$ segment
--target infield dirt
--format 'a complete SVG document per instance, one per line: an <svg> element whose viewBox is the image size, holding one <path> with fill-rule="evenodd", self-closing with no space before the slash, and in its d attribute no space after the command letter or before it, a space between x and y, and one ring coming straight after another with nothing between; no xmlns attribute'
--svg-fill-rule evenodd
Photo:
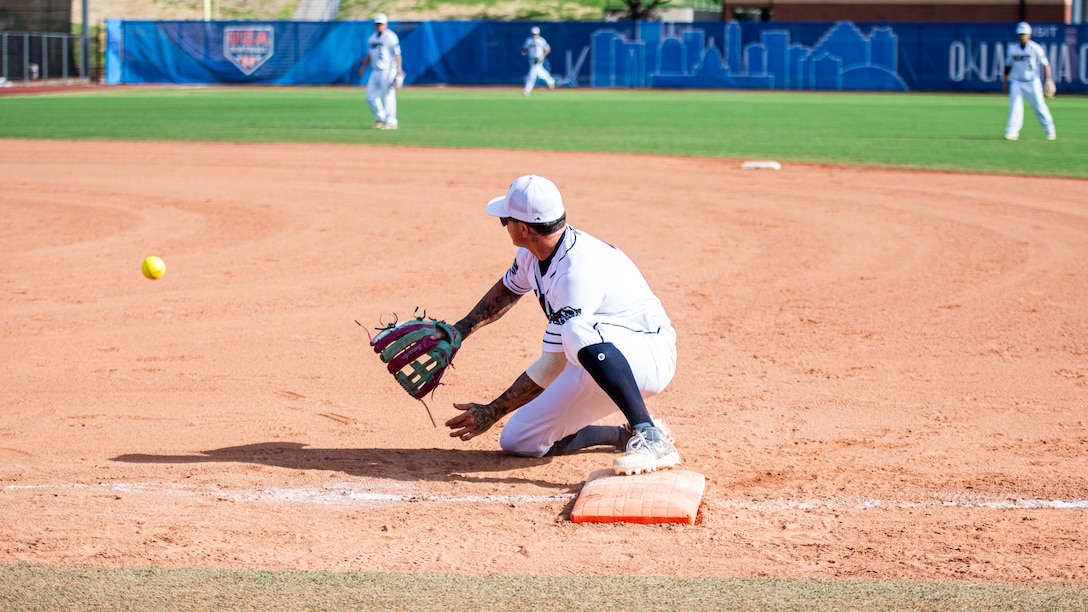
<svg viewBox="0 0 1088 612"><path fill-rule="evenodd" d="M358 146L5 141L0 150L0 291L5 389L0 410L0 562L501 573L940 578L1015 581L1084 580L1088 561L1088 424L1088 218L1084 181L785 164L781 171L741 171L739 160L366 146L367 132ZM554 179L563 191L572 223L625 250L641 267L672 316L679 335L680 373L650 409L669 423L687 468L707 475L705 501L698 526L573 525L567 515L589 472L612 464L610 452L533 460L500 455L495 430L467 444L451 438L391 381L355 320L375 328L391 312L459 319L503 272L515 253L501 227L482 208L515 177L531 171ZM537 356L544 317L527 299L502 320L469 338L430 406L439 422L453 416L452 401L490 400ZM150 253L164 257L169 273L157 282L140 276L140 261Z"/></svg>

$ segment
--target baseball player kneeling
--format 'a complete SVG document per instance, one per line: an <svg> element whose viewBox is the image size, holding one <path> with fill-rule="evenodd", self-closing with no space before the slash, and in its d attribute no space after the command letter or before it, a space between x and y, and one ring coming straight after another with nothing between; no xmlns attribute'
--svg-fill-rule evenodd
<svg viewBox="0 0 1088 612"><path fill-rule="evenodd" d="M567 224L562 196L553 181L532 174L515 179L504 196L496 197L487 204L486 213L499 219L517 250L513 264L455 327L464 340L481 327L497 321L525 295L532 292L546 315L541 356L522 373L507 390L490 402L453 404L462 413L446 422L452 436L467 441L487 431L506 415L511 414L500 435L500 447L509 454L533 457L570 454L589 447L608 446L627 452L613 462L616 474L636 474L677 465L681 460L663 423L652 419L643 399L661 392L673 378L676 366L676 336L666 312L634 263L620 250ZM593 425L619 408L628 421L626 426Z"/></svg>

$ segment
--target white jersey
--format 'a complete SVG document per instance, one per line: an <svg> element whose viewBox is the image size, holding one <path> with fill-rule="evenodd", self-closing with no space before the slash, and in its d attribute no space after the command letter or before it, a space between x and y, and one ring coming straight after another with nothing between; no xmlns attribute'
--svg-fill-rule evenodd
<svg viewBox="0 0 1088 612"><path fill-rule="evenodd" d="M391 30L387 28L380 35L376 32L369 37L368 41L370 65L374 71L391 71L396 69L396 56L401 54L398 36Z"/></svg>
<svg viewBox="0 0 1088 612"><path fill-rule="evenodd" d="M550 51L550 47L546 40L541 35L527 37L522 49L527 52L528 59L533 62L543 59L547 52Z"/></svg>
<svg viewBox="0 0 1088 612"><path fill-rule="evenodd" d="M1041 66L1048 66L1049 62L1045 52L1041 45L1029 39L1025 47L1021 48L1019 41L1012 43L1008 46L1005 65L1011 68L1009 79L1018 81L1031 81L1042 75Z"/></svg>
<svg viewBox="0 0 1088 612"><path fill-rule="evenodd" d="M662 327L671 328L671 324L660 301L650 288L636 265L620 250L586 233L568 226L555 252L549 260L541 262L525 248L519 248L513 263L502 279L506 288L519 296L534 291L548 320L542 347L545 352L565 352L561 337L564 324L577 317L602 318L634 330L655 333Z"/></svg>

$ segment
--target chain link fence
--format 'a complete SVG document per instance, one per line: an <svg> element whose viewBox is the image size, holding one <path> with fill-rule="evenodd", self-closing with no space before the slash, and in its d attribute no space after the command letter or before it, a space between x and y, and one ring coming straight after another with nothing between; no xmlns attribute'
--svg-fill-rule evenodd
<svg viewBox="0 0 1088 612"><path fill-rule="evenodd" d="M74 80L90 80L90 62L84 56L83 36L64 33L0 31L0 84L29 84L33 82L67 84Z"/></svg>
<svg viewBox="0 0 1088 612"><path fill-rule="evenodd" d="M73 0L0 0L0 85L59 84L92 79L93 56L90 51L90 40L73 33L72 12Z"/></svg>

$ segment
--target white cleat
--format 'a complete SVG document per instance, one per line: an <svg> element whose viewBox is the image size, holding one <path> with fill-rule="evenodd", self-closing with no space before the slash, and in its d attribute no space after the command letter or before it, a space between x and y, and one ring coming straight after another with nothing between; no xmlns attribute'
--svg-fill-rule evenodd
<svg viewBox="0 0 1088 612"><path fill-rule="evenodd" d="M663 420L653 419L654 426L661 431L664 437L670 444L674 444L675 441L668 426Z"/></svg>
<svg viewBox="0 0 1088 612"><path fill-rule="evenodd" d="M1004 136L1004 140L1014 141L1018 140L1018 136L1019 135L1006 133Z"/></svg>
<svg viewBox="0 0 1088 612"><path fill-rule="evenodd" d="M675 466L680 463L680 457L673 444L670 437L659 427L649 427L642 430L635 430L627 444L626 453L614 461L613 468L614 473L618 475L633 475L652 472L656 470Z"/></svg>
<svg viewBox="0 0 1088 612"><path fill-rule="evenodd" d="M1056 140L1056 131L1052 131L1047 133L1046 138L1048 141L1052 141Z"/></svg>

